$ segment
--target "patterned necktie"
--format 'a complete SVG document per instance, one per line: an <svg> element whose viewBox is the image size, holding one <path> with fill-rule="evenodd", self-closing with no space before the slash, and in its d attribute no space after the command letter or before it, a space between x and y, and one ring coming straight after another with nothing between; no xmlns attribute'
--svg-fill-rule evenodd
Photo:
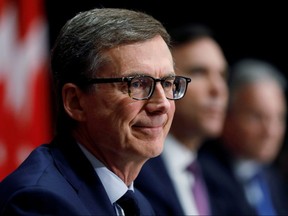
<svg viewBox="0 0 288 216"><path fill-rule="evenodd" d="M204 182L200 168L197 162L195 161L193 161L193 163L189 165L188 170L191 171L194 177L194 183L192 187L192 192L194 196L195 200L199 215L210 215L210 211L208 199L208 195L206 189L205 185L204 187Z"/></svg>
<svg viewBox="0 0 288 216"><path fill-rule="evenodd" d="M252 205L253 206L254 206L259 216L260 215L276 215L276 213L272 203L271 197L268 186L264 178L261 174L258 174L249 180L247 187L248 191L248 199Z"/></svg>
<svg viewBox="0 0 288 216"><path fill-rule="evenodd" d="M134 192L132 190L128 190L120 199L118 199L116 203L122 208L125 214L125 216L138 216L140 215L140 211L137 200L136 199Z"/></svg>

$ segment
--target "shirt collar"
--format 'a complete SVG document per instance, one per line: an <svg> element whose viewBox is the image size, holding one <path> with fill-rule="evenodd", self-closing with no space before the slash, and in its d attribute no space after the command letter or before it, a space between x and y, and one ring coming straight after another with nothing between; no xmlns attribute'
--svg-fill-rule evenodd
<svg viewBox="0 0 288 216"><path fill-rule="evenodd" d="M254 176L260 171L261 167L261 165L255 161L251 160L243 159L238 159L233 162L233 164L234 168L236 177L241 181L244 182L250 179Z"/></svg>
<svg viewBox="0 0 288 216"><path fill-rule="evenodd" d="M169 167L173 170L185 171L188 166L195 160L197 156L195 152L192 151L178 141L175 137L170 134L169 133L165 141L164 148L162 153L164 161L168 164L168 168Z"/></svg>
<svg viewBox="0 0 288 216"><path fill-rule="evenodd" d="M134 186L133 182L128 188L126 185L117 175L110 170L92 154L82 145L79 142L78 145L92 165L95 171L99 177L101 182L103 185L112 204L125 194L128 189L135 191L134 190Z"/></svg>

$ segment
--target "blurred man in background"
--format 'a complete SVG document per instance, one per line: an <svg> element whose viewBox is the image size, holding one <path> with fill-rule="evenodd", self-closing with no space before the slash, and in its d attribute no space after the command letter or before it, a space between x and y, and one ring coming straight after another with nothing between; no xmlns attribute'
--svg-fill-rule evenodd
<svg viewBox="0 0 288 216"><path fill-rule="evenodd" d="M164 150L161 156L149 160L144 166L135 183L138 188L144 193L154 207L157 215L202 215L213 214L213 203L210 202L206 189L205 182L201 177L201 168L197 163L197 152L203 141L208 138L218 136L221 131L226 109L227 98L228 100L226 81L227 63L221 48L213 37L210 29L202 25L186 25L181 27L173 29L170 32L172 39L172 53L175 63L177 75L184 75L192 78L191 85L187 88L186 97L180 101L176 101L176 110L170 132L165 142ZM200 194L198 188L198 183L200 187ZM202 204L197 202L202 200Z"/></svg>
<svg viewBox="0 0 288 216"><path fill-rule="evenodd" d="M287 197L285 197L284 186L281 182L280 176L276 172L272 165L282 145L286 127L286 104L285 93L286 81L279 71L273 66L263 61L252 59L247 59L239 62L232 68L229 81L229 93L230 97L227 115L221 137L218 142L212 143L203 146L199 153L199 157L212 202L217 206L217 213L223 215L288 215Z"/></svg>

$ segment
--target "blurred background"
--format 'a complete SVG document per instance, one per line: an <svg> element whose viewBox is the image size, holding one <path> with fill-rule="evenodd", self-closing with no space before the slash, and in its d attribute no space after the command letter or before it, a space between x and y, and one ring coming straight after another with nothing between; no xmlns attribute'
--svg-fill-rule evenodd
<svg viewBox="0 0 288 216"><path fill-rule="evenodd" d="M53 137L53 127L54 119L53 115L51 90L49 73L49 52L56 39L61 27L78 12L96 7L116 7L133 9L147 12L162 22L168 29L187 22L201 23L205 24L211 28L223 49L229 63L232 64L239 59L245 57L253 57L268 61L276 66L287 78L288 74L287 56L288 44L287 40L288 36L287 27L288 14L285 10L284 5L274 1L253 3L243 1L226 3L217 1L161 1L157 0L151 1L138 0L114 1L80 0L82 1L54 0L0 0L0 180L15 168L31 151L35 146L48 141Z"/></svg>
<svg viewBox="0 0 288 216"><path fill-rule="evenodd" d="M248 56L266 59L278 66L280 70L288 72L288 67L285 54L288 47L287 37L288 33L286 30L287 26L288 15L283 4L275 1L264 2L238 1L239 2L230 1L226 3L219 1L186 1L182 0L172 1L161 1L157 0L151 1L140 0L113 1L109 0L97 1L86 0L78 1L61 1L61 7L58 0L48 0L46 4L47 11L50 24L50 41L52 44L59 30L66 20L70 18L80 11L95 7L122 7L134 9L146 12L163 22L164 25L169 28L180 24L184 22L198 22L207 24L214 31L225 51L228 59L231 64L239 58Z"/></svg>

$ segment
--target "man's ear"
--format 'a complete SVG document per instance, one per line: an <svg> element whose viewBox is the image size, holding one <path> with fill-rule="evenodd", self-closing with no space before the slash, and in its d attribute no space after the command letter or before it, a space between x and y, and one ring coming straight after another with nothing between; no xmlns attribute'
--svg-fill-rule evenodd
<svg viewBox="0 0 288 216"><path fill-rule="evenodd" d="M77 121L81 121L85 120L85 113L81 105L81 97L84 96L82 91L80 90L78 86L72 83L65 83L62 89L62 93L63 105L66 112L69 116Z"/></svg>

